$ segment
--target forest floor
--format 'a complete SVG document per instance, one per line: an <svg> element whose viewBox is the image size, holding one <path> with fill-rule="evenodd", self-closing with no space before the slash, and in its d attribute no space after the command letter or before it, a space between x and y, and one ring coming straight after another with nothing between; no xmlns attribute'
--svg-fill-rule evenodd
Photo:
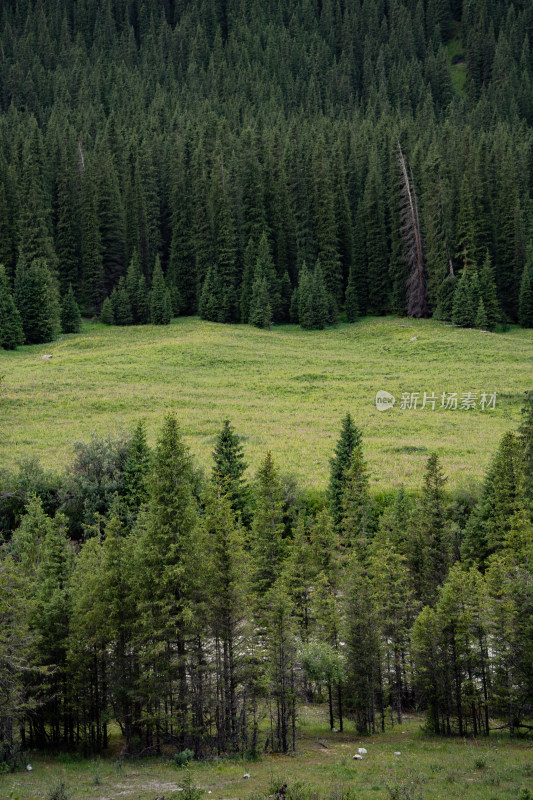
<svg viewBox="0 0 533 800"><path fill-rule="evenodd" d="M31 769L0 777L0 797L5 800L50 800L63 781L64 795L73 800L153 800L163 797L167 800L258 800L269 796L286 780L290 793L286 800L385 800L394 797L410 800L515 800L528 796L524 789L533 792L533 743L530 739L511 742L506 735L491 734L488 740L440 739L423 735L420 717L408 716L403 725L388 729L387 733L363 738L357 736L352 725L348 724L344 733L332 733L326 726L326 709L314 707L302 710L296 753L288 756L265 755L256 761L216 759L192 764L189 770L175 767L169 757L120 762L113 756L95 760L77 760L70 756L45 757L37 754L30 757ZM368 750L361 761L352 760L359 746ZM405 793L391 794L387 787L394 790Z"/></svg>
<svg viewBox="0 0 533 800"><path fill-rule="evenodd" d="M20 347L17 351L0 353L0 463L12 468L20 458L38 457L46 468L62 469L72 456L73 442L88 439L91 433L112 434L131 428L142 418L146 420L149 442L154 442L166 411L176 411L187 442L200 465L208 469L215 438L225 418L229 418L242 439L246 459L253 473L269 448L283 473L293 473L306 488L325 488L329 472L329 461L340 431L341 418L349 411L363 431L365 452L370 465L374 489L420 485L427 456L434 449L440 455L451 486L481 479L504 431L518 428L524 391L532 386L533 331L512 327L500 334L462 329L436 321L368 317L352 325L342 324L324 331L305 331L294 325L277 326L267 331L243 325L225 326L190 318L175 319L170 326L112 327L85 322L82 333L65 336L51 344ZM374 400L379 389L391 392L396 399L393 409L378 411ZM441 408L442 393L458 393L458 408ZM477 392L476 409L461 409L461 394ZM497 393L495 408L480 410L481 393ZM418 393L417 408L401 408L402 393ZM424 391L437 399L422 408Z"/></svg>

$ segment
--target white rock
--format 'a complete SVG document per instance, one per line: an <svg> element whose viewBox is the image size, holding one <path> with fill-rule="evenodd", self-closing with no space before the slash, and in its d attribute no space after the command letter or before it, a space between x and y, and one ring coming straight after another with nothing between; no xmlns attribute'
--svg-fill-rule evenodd
<svg viewBox="0 0 533 800"><path fill-rule="evenodd" d="M353 756L353 760L362 760L362 755L358 754L356 754Z"/></svg>
<svg viewBox="0 0 533 800"><path fill-rule="evenodd" d="M45 360L52 359L53 356L50 354L46 354L42 356L42 360Z"/></svg>
<svg viewBox="0 0 533 800"><path fill-rule="evenodd" d="M394 754L396 756L401 756L401 752L397 751L395 751Z"/></svg>
<svg viewBox="0 0 533 800"><path fill-rule="evenodd" d="M417 337L415 336L411 337L410 339L411 343L413 341L417 341Z"/></svg>
<svg viewBox="0 0 533 800"><path fill-rule="evenodd" d="M336 728L333 728L332 731L333 733L337 733L340 731Z"/></svg>
<svg viewBox="0 0 533 800"><path fill-rule="evenodd" d="M362 747L358 748L358 753L362 755L366 755L367 753L367 749Z"/></svg>
<svg viewBox="0 0 533 800"><path fill-rule="evenodd" d="M243 779L249 779L251 777L249 773L246 773L243 775Z"/></svg>
<svg viewBox="0 0 533 800"><path fill-rule="evenodd" d="M28 772L29 771L32 771L33 768L32 768L31 764L28 764L26 768Z"/></svg>

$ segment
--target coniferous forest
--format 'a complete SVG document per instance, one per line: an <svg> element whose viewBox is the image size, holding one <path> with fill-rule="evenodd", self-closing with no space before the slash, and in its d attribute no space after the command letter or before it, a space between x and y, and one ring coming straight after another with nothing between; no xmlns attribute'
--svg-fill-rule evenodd
<svg viewBox="0 0 533 800"><path fill-rule="evenodd" d="M479 496L463 488L449 493L437 453L428 456L423 486L379 494L371 492L363 435L347 414L331 459L327 494L307 494L267 453L253 479L245 478L246 462L241 439L227 420L215 441L211 474L201 474L191 459L175 416L166 416L154 449L148 447L143 423L121 438L99 437L75 445L75 456L62 476L54 479L34 462L23 462L17 474L3 476L0 517L4 539L0 563L0 753L7 766L25 748L74 748L85 754L106 751L110 726L119 725L126 755L158 753L169 746L201 756L294 750L299 706L303 703L326 702L331 730L350 719L360 734L376 733L401 721L405 711L426 713L426 731L437 735L488 736L492 728L507 729L512 737L528 734L533 714L533 394L525 397L519 432L506 434L498 446Z"/></svg>
<svg viewBox="0 0 533 800"><path fill-rule="evenodd" d="M79 311L110 324L167 323L172 316L196 314L216 322L249 322L261 327L285 320L320 329L345 312L349 322L364 314L432 315L462 326L493 329L499 321L533 325L532 120L533 116L533 10L528 0L340 0L227 3L223 0L103 0L5 0L0 21L0 265L1 341L4 348L51 340L61 328L68 333L80 329Z"/></svg>
<svg viewBox="0 0 533 800"><path fill-rule="evenodd" d="M291 321L310 331L368 315L428 317L493 332L500 324L533 327L533 9L531 0L323 0L3 0L0 18L0 347L9 350L81 331L82 316L110 325L168 324L175 316L196 315L216 323L246 323L262 328ZM414 712L424 714L427 733L482 738L496 728L519 738L533 731L533 393L524 396L520 427L502 437L481 487L450 489L437 452L428 455L423 484L376 492L365 458L364 433L348 413L340 422L326 492L306 490L268 453L251 475L239 421L226 421L216 437L210 472L200 470L185 444L178 415L162 418L156 444L150 447L143 421L130 431L73 443L73 457L60 474L49 473L34 459L0 471L0 773L13 767L28 749L67 749L86 754L106 752L112 733L122 736L124 755L158 754L168 747L202 756L287 753L295 749L299 710L303 704L324 704L332 731L351 721L359 734L376 734Z"/></svg>

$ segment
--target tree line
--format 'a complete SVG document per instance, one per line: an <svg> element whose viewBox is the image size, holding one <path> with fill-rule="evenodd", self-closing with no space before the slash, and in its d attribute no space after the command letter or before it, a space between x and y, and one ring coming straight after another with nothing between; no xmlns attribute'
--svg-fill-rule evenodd
<svg viewBox="0 0 533 800"><path fill-rule="evenodd" d="M532 137L533 13L528 0L417 0L237 2L230 8L221 0L104 0L9 0L3 4L0 27L0 237L2 346L49 340L58 332L60 303L115 324L141 324L150 318L153 290L154 322L165 322L169 316L197 314L208 320L266 325L291 321L313 328L366 314L430 314L463 325L492 329L499 321L533 325ZM416 213L406 216L406 192L415 201ZM415 231L417 261L411 258ZM141 274L126 288L131 272Z"/></svg>
<svg viewBox="0 0 533 800"><path fill-rule="evenodd" d="M326 702L331 728L353 719L360 734L374 733L401 722L405 711L426 711L426 730L440 735L488 736L492 727L507 727L513 737L530 731L533 708L533 519L533 394L525 399L520 429L503 436L479 493L463 487L450 493L437 453L429 455L422 486L414 491L405 487L379 494L372 492L362 433L347 414L330 465L330 479L326 493L305 493L268 452L252 478L248 475L241 440L227 420L216 438L211 474L203 474L194 464L174 415L166 416L154 448L148 446L143 422L122 438L98 437L75 445L73 461L61 477L49 475L35 461L23 462L16 474L2 473L0 489L0 689L0 757L7 766L26 748L64 748L86 753L106 750L111 723L121 727L125 755L158 752L164 747L193 750L196 756L290 751L295 747L300 703Z"/></svg>

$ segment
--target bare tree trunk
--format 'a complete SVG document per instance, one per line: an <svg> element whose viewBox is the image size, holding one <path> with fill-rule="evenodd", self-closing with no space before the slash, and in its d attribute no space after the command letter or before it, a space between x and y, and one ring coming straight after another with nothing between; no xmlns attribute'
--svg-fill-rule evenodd
<svg viewBox="0 0 533 800"><path fill-rule="evenodd" d="M398 158L401 176L401 204L400 208L401 230L404 243L404 256L410 272L407 284L407 310L408 316L420 318L429 316L426 274L418 202L412 176L409 176L404 156L398 140Z"/></svg>

